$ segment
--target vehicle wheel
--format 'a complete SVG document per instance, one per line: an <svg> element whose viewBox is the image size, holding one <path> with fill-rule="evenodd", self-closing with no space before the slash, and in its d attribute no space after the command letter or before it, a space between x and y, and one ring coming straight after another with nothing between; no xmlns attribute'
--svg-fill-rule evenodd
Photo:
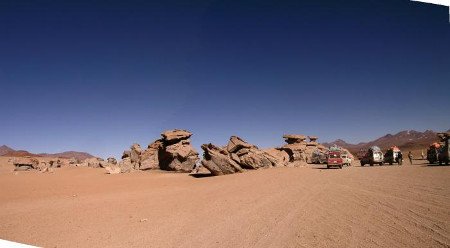
<svg viewBox="0 0 450 248"><path fill-rule="evenodd" d="M385 164L382 162L378 164L381 166Z"/></svg>
<svg viewBox="0 0 450 248"><path fill-rule="evenodd" d="M330 169L330 167L331 166L327 165L327 169Z"/></svg>
<svg viewBox="0 0 450 248"><path fill-rule="evenodd" d="M339 165L339 167L341 170L343 166L341 165Z"/></svg>
<svg viewBox="0 0 450 248"><path fill-rule="evenodd" d="M365 165L361 160L361 166L363 167Z"/></svg>

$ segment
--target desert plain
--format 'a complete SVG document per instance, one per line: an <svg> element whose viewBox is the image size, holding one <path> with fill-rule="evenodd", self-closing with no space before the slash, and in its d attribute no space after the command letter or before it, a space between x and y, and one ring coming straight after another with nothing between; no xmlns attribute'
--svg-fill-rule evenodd
<svg viewBox="0 0 450 248"><path fill-rule="evenodd" d="M195 176L182 173L155 171L138 171L131 173L109 175L102 169L71 167L56 168L52 173L41 173L34 171L15 172L7 157L0 157L0 239L8 240L43 247L450 247L450 166L428 166L420 162L412 165L360 167L357 160L352 166L341 169L326 169L326 165L310 165L303 167L280 167L216 177L200 174Z"/></svg>

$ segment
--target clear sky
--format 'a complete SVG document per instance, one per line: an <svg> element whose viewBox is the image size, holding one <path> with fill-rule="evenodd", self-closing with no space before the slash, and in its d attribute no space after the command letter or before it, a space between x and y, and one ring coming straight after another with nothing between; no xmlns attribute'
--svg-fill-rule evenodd
<svg viewBox="0 0 450 248"><path fill-rule="evenodd" d="M86 151L102 157L118 156L135 141L145 146L158 137L162 130L175 128L188 129L194 133L192 140L197 148L203 143L225 144L231 135L237 135L261 147L282 145L284 132L319 136L319 141L329 141L340 138L350 142L367 141L385 134L407 129L424 130L446 130L450 128L450 28L448 8L404 0L340 1L166 1L48 1L1 0L0 8L0 143L34 152Z"/></svg>

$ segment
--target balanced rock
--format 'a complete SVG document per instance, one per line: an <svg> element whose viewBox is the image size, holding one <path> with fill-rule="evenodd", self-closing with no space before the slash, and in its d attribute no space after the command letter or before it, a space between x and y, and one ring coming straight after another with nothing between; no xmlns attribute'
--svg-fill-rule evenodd
<svg viewBox="0 0 450 248"><path fill-rule="evenodd" d="M192 135L192 133L186 130L176 129L172 130L170 130L166 131L161 134L163 138L163 140L167 143L165 144L170 143L177 142L181 140L185 140L190 138Z"/></svg>
<svg viewBox="0 0 450 248"><path fill-rule="evenodd" d="M303 135L287 134L283 136L283 137L288 144L301 143L305 142L306 138L307 137Z"/></svg>

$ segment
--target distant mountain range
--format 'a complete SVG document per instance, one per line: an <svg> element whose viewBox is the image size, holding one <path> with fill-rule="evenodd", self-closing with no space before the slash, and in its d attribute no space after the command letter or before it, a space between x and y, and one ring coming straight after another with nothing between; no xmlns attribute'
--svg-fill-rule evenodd
<svg viewBox="0 0 450 248"><path fill-rule="evenodd" d="M437 136L437 132L431 130L427 130L422 132L410 130L408 131L402 131L395 134L388 134L381 137L372 141L367 142L363 142L356 144L352 144L348 143L341 139L335 141L321 144L326 146L330 146L334 144L343 147L347 149L355 155L360 149L366 149L372 146L379 146L382 150L386 150L394 145L399 147L402 151L413 151L426 150L431 143L439 141Z"/></svg>
<svg viewBox="0 0 450 248"><path fill-rule="evenodd" d="M34 154L24 150L15 150L5 145L1 145L3 146L0 146L0 156L21 157L27 156L38 157L47 157L68 158L74 158L79 160L83 160L85 159L94 157L94 156L90 154L85 152L69 151L58 153L51 154L47 153Z"/></svg>

